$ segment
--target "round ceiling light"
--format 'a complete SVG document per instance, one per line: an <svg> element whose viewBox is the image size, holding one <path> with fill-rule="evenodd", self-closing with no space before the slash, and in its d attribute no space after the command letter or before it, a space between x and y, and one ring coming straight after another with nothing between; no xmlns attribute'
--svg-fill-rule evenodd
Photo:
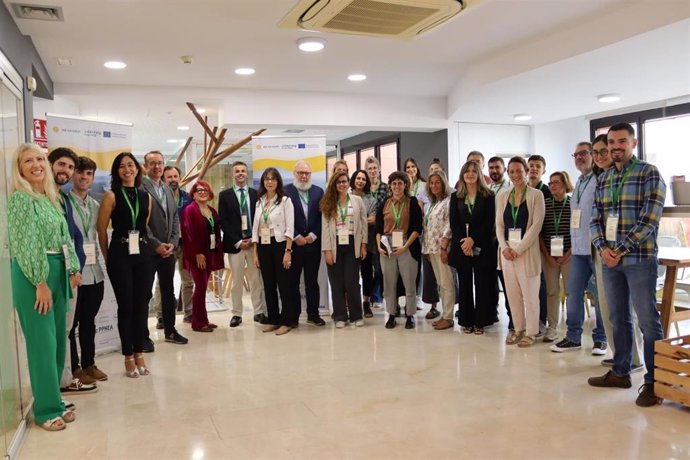
<svg viewBox="0 0 690 460"><path fill-rule="evenodd" d="M348 76L348 80L355 82L357 82L366 80L367 76L363 74L352 74Z"/></svg>
<svg viewBox="0 0 690 460"><path fill-rule="evenodd" d="M532 116L528 114L523 114L525 113L521 114L515 114L513 117L515 121L528 121L532 119Z"/></svg>
<svg viewBox="0 0 690 460"><path fill-rule="evenodd" d="M181 143L182 141L178 139L168 139L167 142L170 143Z"/></svg>
<svg viewBox="0 0 690 460"><path fill-rule="evenodd" d="M299 49L304 52L316 52L320 51L324 49L326 45L326 40L322 38L318 37L305 37L297 40L297 44Z"/></svg>
<svg viewBox="0 0 690 460"><path fill-rule="evenodd" d="M240 75L252 75L255 73L255 69L246 67L248 68L238 68L234 70L235 74Z"/></svg>
<svg viewBox="0 0 690 460"><path fill-rule="evenodd" d="M111 69L118 70L123 69L127 67L127 64L123 62L119 61L108 61L104 63L104 67Z"/></svg>
<svg viewBox="0 0 690 460"><path fill-rule="evenodd" d="M621 97L619 94L611 93L609 94L604 94L597 96L598 101L602 103L608 103L620 101Z"/></svg>
<svg viewBox="0 0 690 460"><path fill-rule="evenodd" d="M181 131L186 131L190 129L189 126L188 126L180 125L182 126L178 126L177 129Z"/></svg>

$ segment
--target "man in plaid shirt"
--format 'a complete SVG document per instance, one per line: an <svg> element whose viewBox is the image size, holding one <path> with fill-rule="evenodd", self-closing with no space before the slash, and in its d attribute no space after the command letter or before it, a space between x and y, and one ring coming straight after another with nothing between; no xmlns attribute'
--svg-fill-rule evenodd
<svg viewBox="0 0 690 460"><path fill-rule="evenodd" d="M665 198L666 186L657 168L633 156L633 150L637 144L632 126L624 123L612 126L607 133L608 148L615 165L600 176L596 190L590 225L592 244L601 255L603 262L603 279L613 327L613 338L615 349L613 368L603 376L589 378L588 383L593 386L631 388L630 374L632 361L632 348L633 326L631 315L631 298L635 299L634 306L644 338L644 358L647 370L636 402L638 406L647 407L662 403L654 393L654 342L664 337L656 304L657 252L657 236Z"/></svg>

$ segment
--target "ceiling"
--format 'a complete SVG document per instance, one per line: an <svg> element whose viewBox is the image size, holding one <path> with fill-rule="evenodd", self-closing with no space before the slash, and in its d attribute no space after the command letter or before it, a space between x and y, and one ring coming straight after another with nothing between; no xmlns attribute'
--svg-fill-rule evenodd
<svg viewBox="0 0 690 460"><path fill-rule="evenodd" d="M326 51L308 55L296 49L295 40L311 33L276 27L297 1L293 0L32 0L26 3L63 7L64 23L16 19L21 32L31 37L55 84L56 102L39 104L38 108L96 118L135 123L135 148L147 149L171 139L202 135L184 103L194 93L194 102L208 108L212 124L222 122L223 95L231 90L280 91L448 99L448 120L512 124L512 113L528 111L541 114L540 123L595 112L598 106L590 101L603 92L625 92L624 106L690 94L690 0L467 0L468 8L454 20L413 41L318 33L328 41ZM648 91L651 80L637 64L647 56L659 58L657 72L675 76L671 85L656 84L668 90ZM363 131L357 125L320 127L316 124L299 128L327 134L332 141ZM123 60L129 66L120 72L103 68L105 60ZM234 67L253 66L257 73L247 78L233 74ZM366 73L369 79L360 83L349 82L345 77L352 72ZM651 46L643 39L635 49L635 37L661 33ZM616 57L624 43L637 54ZM71 58L72 66L58 66L57 58ZM175 127L183 124L193 127L189 132L178 132ZM184 64L179 57L192 54L193 64ZM565 82L573 86L566 91L554 91ZM100 95L97 85L107 85L109 92ZM150 96L142 97L141 88L151 88ZM607 80L625 82L621 90ZM669 35L658 32L672 26L676 28ZM553 94L568 96L562 105ZM139 88L134 97L127 94L134 87ZM252 128L237 126L238 134ZM269 126L279 131L292 126Z"/></svg>

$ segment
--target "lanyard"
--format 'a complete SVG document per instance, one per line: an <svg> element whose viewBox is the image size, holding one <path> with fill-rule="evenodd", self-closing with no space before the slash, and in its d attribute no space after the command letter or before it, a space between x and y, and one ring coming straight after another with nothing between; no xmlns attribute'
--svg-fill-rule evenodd
<svg viewBox="0 0 690 460"><path fill-rule="evenodd" d="M247 194L244 190L244 186L240 189L236 187L235 188L235 192L237 196L238 194L238 200L240 204L240 208L242 214L243 213L247 211Z"/></svg>
<svg viewBox="0 0 690 460"><path fill-rule="evenodd" d="M501 191L504 186L506 181L505 180L501 181L498 187L495 192L495 196L496 195Z"/></svg>
<svg viewBox="0 0 690 460"><path fill-rule="evenodd" d="M542 181L540 181L536 188L543 192L543 189L544 185Z"/></svg>
<svg viewBox="0 0 690 460"><path fill-rule="evenodd" d="M577 201L579 205L581 197L581 196L583 192L586 188L589 182L593 176L595 174L591 173L590 174L586 181L582 182L580 182L579 187L578 185L576 196L577 194Z"/></svg>
<svg viewBox="0 0 690 460"><path fill-rule="evenodd" d="M85 215L76 199L70 193L69 197L80 218L85 234L85 238L87 236L91 228L92 219L93 215L93 210L91 204L88 200L88 198L86 202L87 214Z"/></svg>
<svg viewBox="0 0 690 460"><path fill-rule="evenodd" d="M342 224L346 222L347 214L350 203L350 198L348 194L346 204L344 208L340 206L340 202L337 203L337 205L341 220Z"/></svg>
<svg viewBox="0 0 690 460"><path fill-rule="evenodd" d="M613 178L614 174L612 173L609 181L609 185L611 192L614 209L618 208L620 198L620 194L624 183L632 172L632 170L639 160L635 157L634 157L631 164L625 171L617 187L613 188Z"/></svg>
<svg viewBox="0 0 690 460"><path fill-rule="evenodd" d="M515 187L511 192L511 196L510 194L511 202L511 212L513 220L514 227L517 227L517 218L519 210L520 205L524 199L526 195L526 186L523 190L522 197L519 202L517 208L515 205Z"/></svg>
<svg viewBox="0 0 690 460"><path fill-rule="evenodd" d="M409 196L413 196L416 197L417 195L418 190L419 186L419 181L418 179L415 183L413 192L412 190Z"/></svg>
<svg viewBox="0 0 690 460"><path fill-rule="evenodd" d="M135 204L134 209L127 194L123 188L121 188L121 192L130 210L132 219L132 230L136 229L136 221L138 217L139 213L139 207L138 192L136 188L134 188L135 196Z"/></svg>
<svg viewBox="0 0 690 460"><path fill-rule="evenodd" d="M469 196L470 195L466 195L465 199L465 203L469 212L470 217L472 216L474 207L476 202L476 195L475 197L475 201L473 202L470 201Z"/></svg>
<svg viewBox="0 0 690 460"><path fill-rule="evenodd" d="M556 203L555 198L552 199L553 209L553 214L554 226L555 232L558 237L559 233L559 228L562 217L563 212L565 208L569 201L567 196L566 196L561 207L558 217L556 217L555 211L555 207Z"/></svg>
<svg viewBox="0 0 690 460"><path fill-rule="evenodd" d="M213 217L213 213L211 211L209 217L204 216L202 212L202 215L210 226L210 229L211 233L214 233L215 227L215 221Z"/></svg>
<svg viewBox="0 0 690 460"><path fill-rule="evenodd" d="M263 219L265 224L268 224L268 219L270 214L277 204L274 201L269 207L267 212L263 201L267 201L267 198L266 200L262 200L261 205L261 211Z"/></svg>
<svg viewBox="0 0 690 460"><path fill-rule="evenodd" d="M433 210L438 203L439 202L435 202L432 204L430 204L429 208L425 216L424 222L426 227L427 225L428 227L428 222L431 214Z"/></svg>
<svg viewBox="0 0 690 460"><path fill-rule="evenodd" d="M304 191L298 190L298 194L302 203L307 206L309 206L309 191Z"/></svg>
<svg viewBox="0 0 690 460"><path fill-rule="evenodd" d="M394 216L395 222L395 227L396 229L400 229L400 225L403 211L405 207L405 202L403 201L400 208L398 210L392 198L391 199L391 208ZM403 196L403 200L405 199Z"/></svg>

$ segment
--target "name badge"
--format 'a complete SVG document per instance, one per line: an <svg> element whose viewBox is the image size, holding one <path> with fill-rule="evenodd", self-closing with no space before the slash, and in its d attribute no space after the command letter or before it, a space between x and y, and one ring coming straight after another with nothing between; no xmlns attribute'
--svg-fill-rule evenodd
<svg viewBox="0 0 690 460"><path fill-rule="evenodd" d="M248 219L246 215L242 215L241 218L241 230L245 231L248 230Z"/></svg>
<svg viewBox="0 0 690 460"><path fill-rule="evenodd" d="M581 224L581 209L573 209L571 212L571 223L570 228L575 229L579 229Z"/></svg>
<svg viewBox="0 0 690 460"><path fill-rule="evenodd" d="M96 252L96 243L84 243L83 247L86 257L85 265L93 265L97 263Z"/></svg>
<svg viewBox="0 0 690 460"><path fill-rule="evenodd" d="M129 255L135 255L140 254L139 237L139 230L130 230L128 237L128 247Z"/></svg>
<svg viewBox="0 0 690 460"><path fill-rule="evenodd" d="M404 245L403 240L403 232L400 230L394 230L392 233L392 247L395 248L401 247Z"/></svg>
<svg viewBox="0 0 690 460"><path fill-rule="evenodd" d="M268 227L264 227L260 229L260 242L262 245L266 245L270 244L270 228Z"/></svg>
<svg viewBox="0 0 690 460"><path fill-rule="evenodd" d="M338 245L348 245L349 243L349 233L346 227L344 226L337 230Z"/></svg>
<svg viewBox="0 0 690 460"><path fill-rule="evenodd" d="M64 244L63 243L62 248L66 270L69 272L70 264L70 257L68 245Z"/></svg>
<svg viewBox="0 0 690 460"><path fill-rule="evenodd" d="M606 240L608 241L615 242L616 240L618 223L619 221L619 215L615 214L608 217L606 221Z"/></svg>
<svg viewBox="0 0 690 460"><path fill-rule="evenodd" d="M522 236L522 230L519 228L510 228L509 231L509 243L513 243L516 244L521 242Z"/></svg>
<svg viewBox="0 0 690 460"><path fill-rule="evenodd" d="M562 257L564 254L564 238L559 236L553 236L551 239L551 248L550 253L552 257Z"/></svg>
<svg viewBox="0 0 690 460"><path fill-rule="evenodd" d="M215 234L211 234L210 237L210 249L212 250L216 248L216 236Z"/></svg>

